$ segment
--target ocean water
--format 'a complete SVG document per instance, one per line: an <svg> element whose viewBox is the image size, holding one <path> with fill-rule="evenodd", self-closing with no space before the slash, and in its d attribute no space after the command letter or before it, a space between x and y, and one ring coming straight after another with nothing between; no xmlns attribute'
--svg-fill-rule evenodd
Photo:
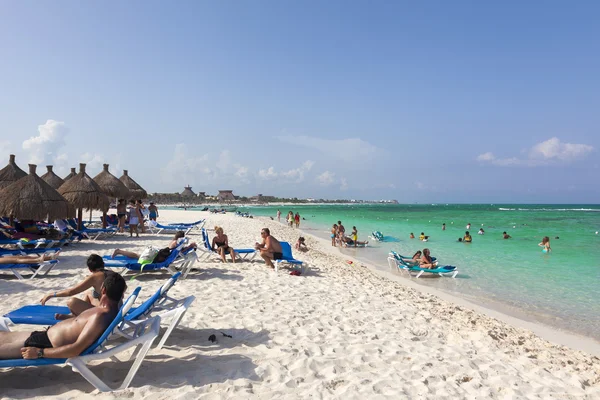
<svg viewBox="0 0 600 400"><path fill-rule="evenodd" d="M354 225L358 228L359 240L365 240L375 229L385 234L386 242L369 241L369 247L342 251L373 263L379 268L388 269L387 254L391 249L408 256L427 246L442 265L455 265L460 269L456 279L419 279L417 283L430 286L525 319L531 320L600 340L600 236L594 232L600 231L600 205L368 205L308 205L277 207L240 207L239 211L248 211L254 215L275 217L277 209L281 210L283 218L290 209L303 217L301 228L321 237L328 238L331 225L340 219L349 233ZM538 246L544 236L550 236L552 252L545 255ZM469 221L473 244L458 243L457 239L463 236ZM418 240L421 231L430 237L427 243ZM513 237L507 240L502 239L503 230ZM485 231L484 235L476 234L481 226ZM411 231L418 239L409 239ZM446 230L442 232L442 223L446 223Z"/></svg>

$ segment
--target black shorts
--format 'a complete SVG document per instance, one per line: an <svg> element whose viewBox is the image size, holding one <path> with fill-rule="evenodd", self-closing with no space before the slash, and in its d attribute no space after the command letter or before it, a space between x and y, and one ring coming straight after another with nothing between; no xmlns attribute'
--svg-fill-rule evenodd
<svg viewBox="0 0 600 400"><path fill-rule="evenodd" d="M273 259L275 260L279 260L283 259L283 254L280 252L274 252L273 255Z"/></svg>
<svg viewBox="0 0 600 400"><path fill-rule="evenodd" d="M24 347L48 348L52 348L53 346L48 337L47 331L33 331L24 343Z"/></svg>
<svg viewBox="0 0 600 400"><path fill-rule="evenodd" d="M229 253L230 255L230 251L231 247L227 246L219 246L217 249L219 252L222 247L224 250L224 254L228 255Z"/></svg>

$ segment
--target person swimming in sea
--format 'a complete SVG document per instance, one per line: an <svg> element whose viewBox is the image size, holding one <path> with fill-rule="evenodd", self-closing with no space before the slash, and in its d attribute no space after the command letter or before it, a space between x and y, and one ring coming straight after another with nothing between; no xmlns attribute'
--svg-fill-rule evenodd
<svg viewBox="0 0 600 400"><path fill-rule="evenodd" d="M505 230L503 233L503 239L509 239L511 238L510 234L509 236Z"/></svg>
<svg viewBox="0 0 600 400"><path fill-rule="evenodd" d="M414 239L415 237L413 232L411 232L409 237L410 239Z"/></svg>
<svg viewBox="0 0 600 400"><path fill-rule="evenodd" d="M547 236L545 236L542 240L542 242L537 245L541 247L543 247L542 252L547 253L551 252L550 241L549 237Z"/></svg>
<svg viewBox="0 0 600 400"><path fill-rule="evenodd" d="M470 231L466 231L464 236L463 238L463 242L467 243L471 243L472 242L472 238L469 232Z"/></svg>

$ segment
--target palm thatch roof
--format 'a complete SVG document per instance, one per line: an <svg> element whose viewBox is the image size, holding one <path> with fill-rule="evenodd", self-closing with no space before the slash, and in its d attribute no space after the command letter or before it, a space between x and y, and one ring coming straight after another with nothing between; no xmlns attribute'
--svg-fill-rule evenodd
<svg viewBox="0 0 600 400"><path fill-rule="evenodd" d="M58 189L59 193L63 195L76 209L96 209L104 212L108 211L110 202L107 196L105 195L100 187L85 171L86 164L81 163L79 173L67 181Z"/></svg>
<svg viewBox="0 0 600 400"><path fill-rule="evenodd" d="M130 192L130 197L137 199L142 199L147 198L147 192L134 180L128 175L128 170L124 170L122 176L118 179L123 182Z"/></svg>
<svg viewBox="0 0 600 400"><path fill-rule="evenodd" d="M196 194L192 191L192 187L188 185L184 187L184 191L181 194L182 197L196 197Z"/></svg>
<svg viewBox="0 0 600 400"><path fill-rule="evenodd" d="M47 183L36 174L36 165L29 164L29 175L11 184L0 191L0 215L16 217L23 220L28 219L39 221L49 218L51 220L66 218L74 216L74 208L68 203L66 199Z"/></svg>
<svg viewBox="0 0 600 400"><path fill-rule="evenodd" d="M103 164L103 171L101 172L93 178L94 180L100 187L105 194L111 197L122 198L127 198L129 195L129 190L123 182L122 182L109 172L109 164Z"/></svg>
<svg viewBox="0 0 600 400"><path fill-rule="evenodd" d="M52 169L53 167L49 164L47 167L47 172L43 175L41 177L42 179L55 189L58 189L64 182L64 180L55 174Z"/></svg>
<svg viewBox="0 0 600 400"><path fill-rule="evenodd" d="M27 176L27 173L18 167L15 162L15 155L11 154L9 158L9 162L0 172L0 189L8 186L21 178Z"/></svg>
<svg viewBox="0 0 600 400"><path fill-rule="evenodd" d="M64 179L64 182L68 181L68 180L77 175L76 168L72 166L71 171Z"/></svg>

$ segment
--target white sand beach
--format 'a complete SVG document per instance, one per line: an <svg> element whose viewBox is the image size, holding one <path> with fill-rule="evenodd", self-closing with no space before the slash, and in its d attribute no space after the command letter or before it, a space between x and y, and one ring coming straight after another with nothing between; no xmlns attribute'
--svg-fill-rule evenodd
<svg viewBox="0 0 600 400"><path fill-rule="evenodd" d="M287 267L276 273L259 261L238 263L198 262L188 277L174 285L170 295L177 298L193 294L197 298L162 350L150 350L130 388L118 393L100 393L68 367L17 368L0 370L0 397L4 399L41 398L81 399L90 398L173 399L280 399L330 398L349 399L394 398L433 399L600 399L600 360L597 356L544 340L529 330L513 326L443 296L425 292L407 280L388 280L357 261L352 264L326 241L303 233L310 251L294 255L310 264L309 272L301 276L293 276ZM46 277L19 281L7 273L0 274L0 314L37 301L46 293L73 285L87 275L85 260L90 253L107 254L117 247L138 251L149 244L163 247L171 236L146 234L137 240L121 235L105 240L83 242L61 253L59 265ZM294 243L301 232L268 219L253 219L191 211L161 211L160 222L207 220L206 227L223 226L232 247L240 248L251 247L259 238L260 229L265 225L277 239ZM129 292L138 285L142 287L141 300L156 290L170 275L166 271L143 274L128 282ZM105 360L92 369L112 385L122 380L131 363ZM196 229L189 238L200 243L201 237ZM40 327L15 326L13 330L34 330ZM64 299L56 299L50 305L64 305ZM216 344L207 340L211 334L217 335Z"/></svg>

